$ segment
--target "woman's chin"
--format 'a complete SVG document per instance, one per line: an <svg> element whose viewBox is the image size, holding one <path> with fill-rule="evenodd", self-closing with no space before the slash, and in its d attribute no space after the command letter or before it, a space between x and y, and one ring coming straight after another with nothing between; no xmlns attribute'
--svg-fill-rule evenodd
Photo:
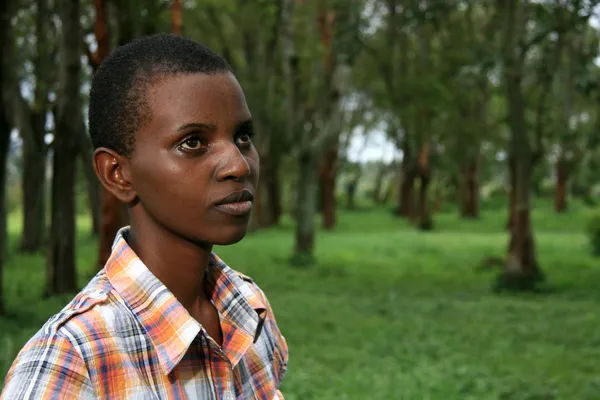
<svg viewBox="0 0 600 400"><path fill-rule="evenodd" d="M214 245L223 246L231 245L240 242L245 236L247 232L247 227L242 228L244 229L239 229L239 228L234 231L224 233L223 235L218 235L221 237L216 238L213 242Z"/></svg>

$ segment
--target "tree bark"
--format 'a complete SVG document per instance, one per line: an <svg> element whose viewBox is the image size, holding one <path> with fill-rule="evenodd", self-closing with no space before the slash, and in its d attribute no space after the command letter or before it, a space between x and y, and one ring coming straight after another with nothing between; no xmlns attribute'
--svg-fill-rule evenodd
<svg viewBox="0 0 600 400"><path fill-rule="evenodd" d="M271 155L261 158L261 184L260 196L262 197L260 219L260 227L267 228L278 224L281 213L281 195L280 186L281 184L279 174L279 157L276 155Z"/></svg>
<svg viewBox="0 0 600 400"><path fill-rule="evenodd" d="M420 183L419 188L418 225L419 229L424 230L431 230L433 226L430 207L429 202L429 194L428 194L430 183L430 179L429 174L425 173L419 176L419 181Z"/></svg>
<svg viewBox="0 0 600 400"><path fill-rule="evenodd" d="M28 141L23 141L23 171L22 175L23 201L23 227L20 246L19 250L27 253L34 253L41 249L44 240L44 236L46 225L45 200L45 191L46 181L45 177L46 169L46 153L43 138L39 142L36 137L36 143Z"/></svg>
<svg viewBox="0 0 600 400"><path fill-rule="evenodd" d="M336 198L335 194L337 162L338 156L338 144L337 141L329 147L324 157L324 161L320 171L321 191L321 200L323 220L323 229L330 230L334 228L336 220Z"/></svg>
<svg viewBox="0 0 600 400"><path fill-rule="evenodd" d="M318 180L317 171L317 161L315 155L308 152L303 152L298 158L299 175L297 201L296 236L295 258L301 264L311 262L313 258L314 236L314 217L316 210Z"/></svg>
<svg viewBox="0 0 600 400"><path fill-rule="evenodd" d="M461 216L464 218L479 218L479 185L478 181L479 165L479 154L470 160L462 166L462 179Z"/></svg>
<svg viewBox="0 0 600 400"><path fill-rule="evenodd" d="M431 179L431 174L429 160L429 143L424 143L420 149L418 160L418 175L420 184L419 189L418 225L420 230L430 230L433 228L433 224L429 202L429 195L428 191Z"/></svg>
<svg viewBox="0 0 600 400"><path fill-rule="evenodd" d="M92 233L95 237L100 234L100 230L101 218L100 214L101 200L101 185L93 169L93 149L90 140L85 132L86 132L85 126L82 119L79 137L79 152L81 156L82 167L84 172L88 190L88 203L90 210L92 222Z"/></svg>
<svg viewBox="0 0 600 400"><path fill-rule="evenodd" d="M271 218L269 226L275 226L279 224L282 213L282 209L280 169L280 160L278 156L273 156L272 161L272 166L269 179L267 181L267 194L271 211Z"/></svg>
<svg viewBox="0 0 600 400"><path fill-rule="evenodd" d="M416 173L413 161L411 157L411 147L405 142L402 147L403 157L400 166L400 175L401 181L398 193L398 203L397 214L403 217L412 218L414 213L414 185L416 177Z"/></svg>
<svg viewBox="0 0 600 400"><path fill-rule="evenodd" d="M399 198L398 215L403 217L412 218L414 213L414 189L415 175L412 168L407 169L403 168L401 173L402 179L399 192Z"/></svg>
<svg viewBox="0 0 600 400"><path fill-rule="evenodd" d="M265 190L264 188L265 184L263 179L264 171L261 171L261 177L258 182L258 186L256 187L254 195L254 200L248 228L250 232L256 231L262 227L261 225L264 218L263 215L265 208L263 199ZM262 158L261 161L261 169L263 169L262 166Z"/></svg>
<svg viewBox="0 0 600 400"><path fill-rule="evenodd" d="M181 12L182 7L181 0L172 0L171 9L171 17L172 33L176 35L181 35L182 31L182 10Z"/></svg>
<svg viewBox="0 0 600 400"><path fill-rule="evenodd" d="M279 174L279 157L266 154L261 157L261 175L258 186L255 193L255 199L250 226L251 230L266 228L273 226L278 225L281 214L281 192L280 188L281 184Z"/></svg>
<svg viewBox="0 0 600 400"><path fill-rule="evenodd" d="M513 155L510 155L508 160L509 190L509 205L507 225L506 226L509 231L512 229L513 222L515 218L516 208L516 163Z"/></svg>
<svg viewBox="0 0 600 400"><path fill-rule="evenodd" d="M568 172L566 162L562 156L561 156L557 162L555 167L556 169L556 177L555 200L555 211L559 213L564 213L567 209L566 186L567 188Z"/></svg>
<svg viewBox="0 0 600 400"><path fill-rule="evenodd" d="M79 145L78 138L81 119L81 107L80 90L81 84L80 41L81 36L80 21L80 7L79 0L60 0L59 5L62 24L62 32L60 42L60 70L58 98L58 116L54 143L52 197L52 219L46 295L54 295L76 291L77 286L75 256L75 187L76 158Z"/></svg>

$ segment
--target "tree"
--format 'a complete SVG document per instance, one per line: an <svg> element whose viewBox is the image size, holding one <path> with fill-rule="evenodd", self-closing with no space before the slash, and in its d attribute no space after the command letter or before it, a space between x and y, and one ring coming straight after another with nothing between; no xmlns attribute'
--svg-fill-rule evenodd
<svg viewBox="0 0 600 400"><path fill-rule="evenodd" d="M55 139L53 145L52 219L46 295L52 295L75 291L77 287L75 257L75 212L74 191L76 164L80 136L82 105L80 96L81 78L81 64L80 60L81 50L80 5L79 0L60 0L58 4L62 27L59 46L60 53L58 103Z"/></svg>
<svg viewBox="0 0 600 400"><path fill-rule="evenodd" d="M254 141L261 160L261 176L256 192L251 225L253 229L264 228L278 224L282 212L281 197L281 161L287 150L290 138L282 128L284 115L280 100L281 87L277 84L281 82L282 72L277 63L282 38L280 37L283 21L283 1L268 1L263 6L249 2L244 5L233 19L240 28L238 33L244 36L238 39L240 51L233 53L230 46L225 47L231 58L235 60L235 53L241 53L240 62L234 64L252 111L254 123L258 133Z"/></svg>
<svg viewBox="0 0 600 400"><path fill-rule="evenodd" d="M407 27L408 16L412 7L411 1L386 0L373 2L373 12L369 20L379 18L385 23L371 35L366 35L361 41L375 70L368 73L364 73L364 77L359 77L358 84L369 92L379 108L387 110L392 113L387 122L389 136L395 143L402 156L398 171L399 185L396 214L405 217L412 217L414 213L414 186L417 173L416 156L411 138L411 126L410 109L412 88L408 88L410 80L415 78L411 74L410 63L413 52L410 46L410 31ZM372 75L381 76L382 82L378 85L374 85L372 81ZM368 72L371 66L366 64L363 69Z"/></svg>
<svg viewBox="0 0 600 400"><path fill-rule="evenodd" d="M510 142L512 188L514 207L510 232L510 241L505 269L498 282L498 287L525 288L531 288L543 278L537 262L530 212L530 192L533 156L525 118L525 102L522 85L526 53L531 45L524 45L527 21L525 5L528 1L518 0L499 0L499 6L504 20L502 44L503 80L505 89L511 138Z"/></svg>
<svg viewBox="0 0 600 400"><path fill-rule="evenodd" d="M6 251L6 238L7 234L6 223L6 164L7 156L10 140L10 134L11 128L7 114L8 107L7 106L8 97L5 88L7 81L7 69L12 67L7 64L6 59L2 59L0 63L0 102L0 315L5 315L5 308L3 275L3 269ZM0 45L4 51L11 51L12 47L10 33L11 22L10 7L10 1L4 1L0 3Z"/></svg>
<svg viewBox="0 0 600 400"><path fill-rule="evenodd" d="M330 3L326 0L322 0L314 4L306 4L298 9L298 22L307 17L309 23L317 23L318 37L301 43L312 46L312 40L317 39L321 45L317 49L313 46L304 48L302 53L296 51L296 43L300 41L294 31L294 14L293 2L285 1L282 36L284 53L283 60L283 68L287 93L287 103L288 137L295 137L297 143L295 153L298 174L297 193L295 251L292 261L301 265L312 263L313 257L315 227L314 218L317 209L318 179L318 166L324 152L341 132L343 124L344 112L347 108L349 70L354 58L353 54L354 50L344 38L356 34L357 24L354 13L343 14L340 10L345 6L354 11L358 8L356 1L350 4ZM336 40L332 40L332 33L341 35Z"/></svg>
<svg viewBox="0 0 600 400"><path fill-rule="evenodd" d="M365 36L363 43L373 62L376 69L375 73L381 77L382 82L377 85L369 84L369 75L365 75L368 89L379 107L387 110L392 114L388 122L388 133L402 155L400 165L397 215L414 219L420 229L431 229L432 223L429 201L429 189L432 178L432 161L439 134L434 127L442 92L441 88L443 84L440 79L441 66L446 60L441 59L439 32L446 15L454 10L456 6L455 2L416 1L411 0L386 0L373 3L374 13L382 22L379 29L375 29L375 33ZM415 203L415 186L418 182L418 196Z"/></svg>
<svg viewBox="0 0 600 400"><path fill-rule="evenodd" d="M585 106L590 98L581 88L581 83L586 80L598 54L598 40L588 23L578 24L576 20L580 16L566 8L560 8L559 15L563 24L567 24L574 27L567 31L566 29L559 33L557 42L561 44L566 49L556 57L561 56L561 67L556 75L560 75L560 83L557 88L557 108L562 112L558 112L556 156L555 167L555 210L560 213L567 211L567 200L568 186L584 156L584 148L585 137L589 130L590 113ZM593 134L598 133L592 130Z"/></svg>
<svg viewBox="0 0 600 400"><path fill-rule="evenodd" d="M526 62L534 48L539 48L540 44L553 33L559 37L587 21L597 3L578 2L572 3L558 0L553 4L531 2L526 0L497 0L498 11L503 23L502 44L502 73L510 132L509 163L511 182L510 240L505 268L497 283L497 288L531 289L544 278L537 262L534 237L530 215L530 195L533 167L541 152L539 144L537 153L533 144L538 141L528 128L526 116L526 99L523 82L527 71ZM561 17L573 4L576 8L575 17L567 24ZM539 18L540 14L548 18Z"/></svg>
<svg viewBox="0 0 600 400"><path fill-rule="evenodd" d="M323 229L330 230L334 228L336 221L336 179L339 161L338 158L338 153L339 143L338 138L334 138L325 153L319 169L319 175L321 199L321 206L323 218Z"/></svg>
<svg viewBox="0 0 600 400"><path fill-rule="evenodd" d="M20 246L20 250L27 252L35 252L41 249L44 242L46 227L46 183L47 147L45 142L47 115L50 110L49 94L51 90L53 75L51 65L54 45L53 41L48 0L35 0L35 50L31 55L33 63L34 87L34 95L31 105L21 94L20 85L21 79L19 69L23 69L20 60L17 60L17 54L6 54L10 60L11 71L6 71L12 76L7 81L7 88L11 93L9 106L12 125L18 127L23 143L23 171L22 176L23 198L23 227ZM32 35L25 29L24 36ZM25 22L18 26L28 26Z"/></svg>

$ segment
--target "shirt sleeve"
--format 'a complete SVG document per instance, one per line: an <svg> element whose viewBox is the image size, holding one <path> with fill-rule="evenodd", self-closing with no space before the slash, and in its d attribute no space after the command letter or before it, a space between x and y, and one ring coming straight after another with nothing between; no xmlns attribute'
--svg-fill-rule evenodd
<svg viewBox="0 0 600 400"><path fill-rule="evenodd" d="M4 387L0 396L0 400L13 400L30 399L34 400L55 399L95 399L94 393L84 361L68 339L57 333L42 335L37 335L28 342L18 355L7 375Z"/></svg>

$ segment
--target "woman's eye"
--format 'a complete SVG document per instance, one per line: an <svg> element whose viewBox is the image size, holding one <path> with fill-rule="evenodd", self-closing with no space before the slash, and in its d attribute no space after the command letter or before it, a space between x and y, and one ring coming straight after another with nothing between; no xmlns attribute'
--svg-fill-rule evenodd
<svg viewBox="0 0 600 400"><path fill-rule="evenodd" d="M192 137L185 140L181 145L182 148L186 150L198 150L202 148L203 146L200 140L197 138Z"/></svg>
<svg viewBox="0 0 600 400"><path fill-rule="evenodd" d="M238 144L245 145L247 145L251 143L252 138L250 134L246 133L238 136L237 139Z"/></svg>

